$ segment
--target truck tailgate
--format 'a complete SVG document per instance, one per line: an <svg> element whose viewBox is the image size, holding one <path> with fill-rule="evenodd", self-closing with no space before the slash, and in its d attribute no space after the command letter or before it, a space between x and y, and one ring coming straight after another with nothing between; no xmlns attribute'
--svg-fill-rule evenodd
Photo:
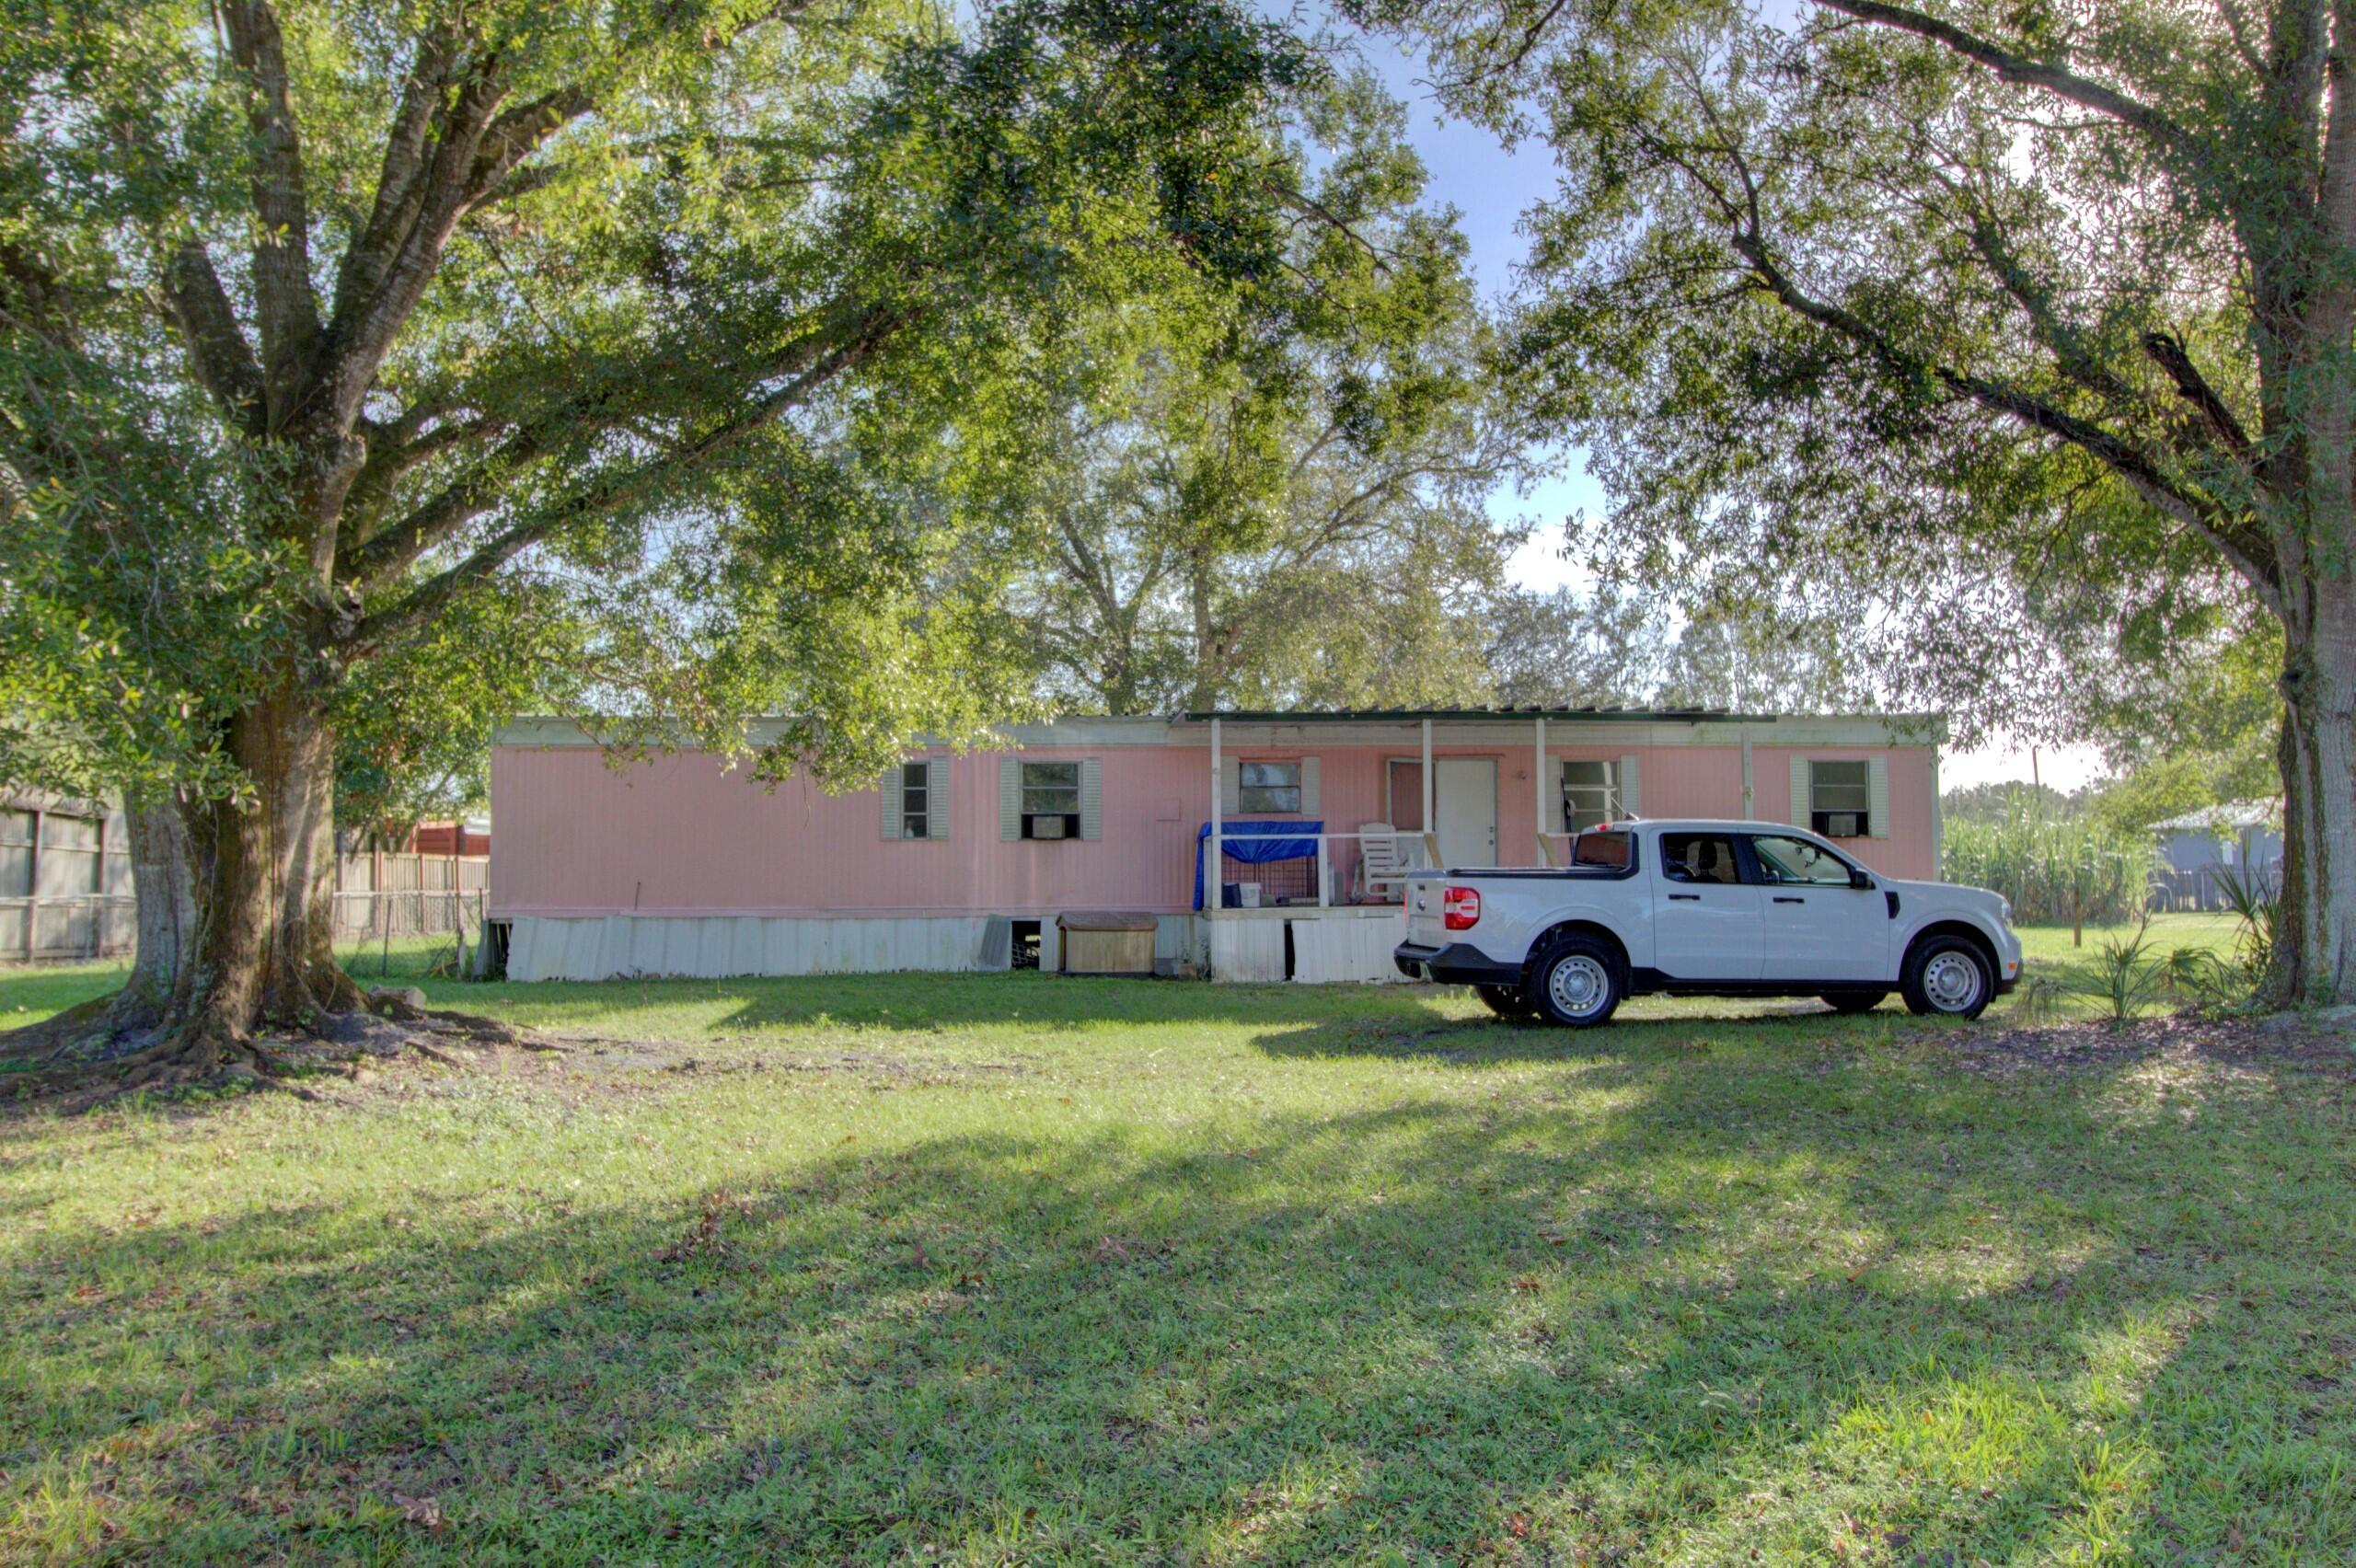
<svg viewBox="0 0 2356 1568"><path fill-rule="evenodd" d="M1411 877L1406 884L1403 896L1406 915L1406 940L1412 944L1436 948L1445 945L1452 939L1443 925L1442 893L1445 879L1438 875Z"/></svg>

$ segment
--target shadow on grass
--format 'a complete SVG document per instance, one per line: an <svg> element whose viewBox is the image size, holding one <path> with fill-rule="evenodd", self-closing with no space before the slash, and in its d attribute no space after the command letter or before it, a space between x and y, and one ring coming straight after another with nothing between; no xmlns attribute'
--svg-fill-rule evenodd
<svg viewBox="0 0 2356 1568"><path fill-rule="evenodd" d="M477 1194L428 1216L293 1206L201 1227L22 1237L11 1250L0 1373L0 1547L84 1560L723 1561L1225 1561L1696 1559L1971 1561L2235 1551L2253 1560L2318 1561L2356 1547L2344 1458L2356 1418L2280 1365L2356 1328L2340 1173L2291 1163L2277 1142L2179 1119L2109 1141L2096 1112L1946 1096L1886 1119L1859 1117L1868 1086L1829 1082L1777 1104L1641 1053L1520 1104L1405 1103L1323 1118L1263 1117L1240 1148L1140 1128L1057 1138L984 1134L818 1159L779 1184L649 1212ZM2248 1223L2249 1192L2279 1196L2270 1224Z"/></svg>

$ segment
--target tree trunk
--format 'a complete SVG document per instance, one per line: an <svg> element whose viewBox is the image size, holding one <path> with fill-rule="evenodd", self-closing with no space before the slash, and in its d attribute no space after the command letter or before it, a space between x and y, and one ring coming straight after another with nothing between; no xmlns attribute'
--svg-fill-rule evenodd
<svg viewBox="0 0 2356 1568"><path fill-rule="evenodd" d="M2278 754L2285 795L2283 872L2276 942L2275 1000L2287 1007L2356 1002L2356 584L2339 574L2319 573L2304 585L2303 602L2285 624L2288 657L2281 686L2287 709Z"/></svg>
<svg viewBox="0 0 2356 1568"><path fill-rule="evenodd" d="M361 1006L359 989L337 966L332 947L334 858L333 813L334 738L326 715L326 697L295 668L283 668L262 698L231 721L229 754L244 771L254 791L245 801L225 801L212 809L212 872L202 898L205 918L185 1000L172 1011L179 1029L182 1064L202 1069L241 1054L253 1029L265 1023L298 1029L315 1027L325 1015Z"/></svg>
<svg viewBox="0 0 2356 1568"><path fill-rule="evenodd" d="M124 803L136 905L137 942L132 971L113 1007L112 1017L119 1028L144 1028L185 1007L193 966L189 963L200 937L200 922L194 848L181 803L170 797L127 793Z"/></svg>
<svg viewBox="0 0 2356 1568"><path fill-rule="evenodd" d="M1207 550L1198 548L1189 561L1188 594L1195 663L1189 708L1203 712L1218 707L1222 694L1223 674L1212 613L1213 582Z"/></svg>

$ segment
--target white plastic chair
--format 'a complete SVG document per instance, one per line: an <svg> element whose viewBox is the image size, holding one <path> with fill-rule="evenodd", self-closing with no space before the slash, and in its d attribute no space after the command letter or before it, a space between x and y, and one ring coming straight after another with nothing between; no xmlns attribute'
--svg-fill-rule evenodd
<svg viewBox="0 0 2356 1568"><path fill-rule="evenodd" d="M1369 902L1385 901L1377 896L1387 888L1402 900L1407 873L1425 867L1421 838L1418 835L1400 833L1391 823L1376 822L1359 824L1358 889L1362 898Z"/></svg>

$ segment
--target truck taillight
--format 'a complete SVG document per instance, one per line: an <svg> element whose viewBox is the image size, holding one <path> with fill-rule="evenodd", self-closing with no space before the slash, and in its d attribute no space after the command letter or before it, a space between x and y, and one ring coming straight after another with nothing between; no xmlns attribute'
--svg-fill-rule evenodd
<svg viewBox="0 0 2356 1568"><path fill-rule="evenodd" d="M1451 930L1463 930L1473 927L1480 918L1481 899L1477 890L1467 887L1449 886L1444 890L1443 911L1445 928Z"/></svg>

